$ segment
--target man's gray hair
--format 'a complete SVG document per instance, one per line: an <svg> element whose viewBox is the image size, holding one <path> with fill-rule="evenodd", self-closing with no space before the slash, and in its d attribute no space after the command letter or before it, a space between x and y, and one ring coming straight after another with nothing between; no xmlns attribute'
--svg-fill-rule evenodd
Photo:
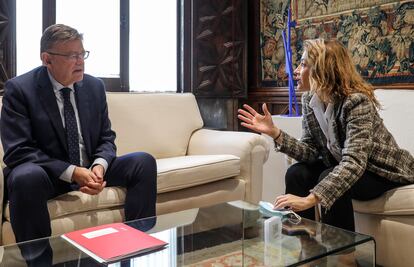
<svg viewBox="0 0 414 267"><path fill-rule="evenodd" d="M62 24L54 24L45 29L41 38L40 51L41 53L47 51L53 47L56 43L75 40L83 40L83 35L81 34L75 29L69 26Z"/></svg>

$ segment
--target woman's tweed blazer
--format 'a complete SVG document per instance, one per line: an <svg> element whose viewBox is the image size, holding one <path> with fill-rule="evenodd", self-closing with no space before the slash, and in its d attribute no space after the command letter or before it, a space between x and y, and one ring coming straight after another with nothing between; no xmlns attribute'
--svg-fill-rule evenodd
<svg viewBox="0 0 414 267"><path fill-rule="evenodd" d="M340 146L342 158L339 163L335 160L327 148L327 140L321 129L313 111L308 105L314 93L306 92L302 97L303 114L302 127L303 133L300 141L281 131L281 144L276 143L276 150L284 153L298 161L310 161L321 158L326 165L334 168L330 174L316 185L311 191L320 199L322 206L329 209L333 203L357 181L367 169L389 180L405 184L414 183L414 158L408 151L400 148L391 134L384 125L374 105L365 94L355 93L334 104L334 112L335 118L330 125Z"/></svg>

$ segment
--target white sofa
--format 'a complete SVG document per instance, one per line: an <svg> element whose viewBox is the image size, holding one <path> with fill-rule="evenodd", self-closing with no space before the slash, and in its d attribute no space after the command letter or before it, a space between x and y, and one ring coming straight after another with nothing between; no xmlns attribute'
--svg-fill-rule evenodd
<svg viewBox="0 0 414 267"><path fill-rule="evenodd" d="M257 134L241 132L221 131L203 129L203 123L195 97L191 94L149 94L127 93L107 93L108 109L113 128L117 134L116 142L118 149L118 155L136 151L145 151L150 153L157 159L158 179L157 214L161 214L186 209L205 206L221 202L236 200L244 200L255 203L261 200L262 186L262 167L268 156L269 149L263 137ZM122 188L113 187L105 189L97 196L86 195L78 191L70 192L48 202L52 228L52 235L57 235L74 230L101 224L122 221L125 192ZM0 216L4 219L0 224L1 244L5 245L16 242L11 228L8 204L1 202ZM0 200L3 200L4 178L0 170ZM3 159L3 149L0 147L0 159Z"/></svg>
<svg viewBox="0 0 414 267"><path fill-rule="evenodd" d="M372 236L376 242L376 254L377 264L384 266L400 267L401 266L412 266L414 262L414 250L412 246L414 238L414 185L407 185L387 192L380 197L370 201L353 201L356 227L356 231L362 233ZM375 93L382 106L380 114L383 119L385 124L395 138L399 146L409 151L414 155L414 144L413 140L414 134L414 108L412 107L414 100L414 90L391 90L377 89ZM284 175L289 163L286 162L286 158L279 153L272 152L264 167L264 187L269 184L270 174L270 169L274 168L271 161L275 158L279 161L276 165L283 167L279 170L275 170L277 174L272 179L277 179L279 184L284 182ZM274 116L273 120L291 135L299 138L301 134L301 119ZM284 192L284 184L282 188L278 188L276 193L280 194Z"/></svg>

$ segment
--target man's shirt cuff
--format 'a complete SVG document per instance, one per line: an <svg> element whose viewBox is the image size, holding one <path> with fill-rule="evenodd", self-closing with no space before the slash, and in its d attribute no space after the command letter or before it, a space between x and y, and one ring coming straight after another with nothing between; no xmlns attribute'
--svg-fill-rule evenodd
<svg viewBox="0 0 414 267"><path fill-rule="evenodd" d="M59 179L60 179L69 183L73 182L72 181L72 176L76 166L75 165L71 165L60 175Z"/></svg>
<svg viewBox="0 0 414 267"><path fill-rule="evenodd" d="M99 165L98 164L102 166L103 166L104 170L104 176L107 170L108 166L108 165L107 161L103 158L97 158L97 160L96 158L91 166L91 170L95 165Z"/></svg>

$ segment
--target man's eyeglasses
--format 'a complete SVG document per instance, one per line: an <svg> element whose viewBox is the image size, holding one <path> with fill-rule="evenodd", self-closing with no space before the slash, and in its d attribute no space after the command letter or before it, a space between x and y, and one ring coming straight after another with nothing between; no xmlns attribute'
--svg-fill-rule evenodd
<svg viewBox="0 0 414 267"><path fill-rule="evenodd" d="M52 55L63 56L70 60L74 60L75 61L79 59L83 59L84 60L88 58L90 51L85 51L81 53L77 53L65 54L57 53L48 51L46 52Z"/></svg>

